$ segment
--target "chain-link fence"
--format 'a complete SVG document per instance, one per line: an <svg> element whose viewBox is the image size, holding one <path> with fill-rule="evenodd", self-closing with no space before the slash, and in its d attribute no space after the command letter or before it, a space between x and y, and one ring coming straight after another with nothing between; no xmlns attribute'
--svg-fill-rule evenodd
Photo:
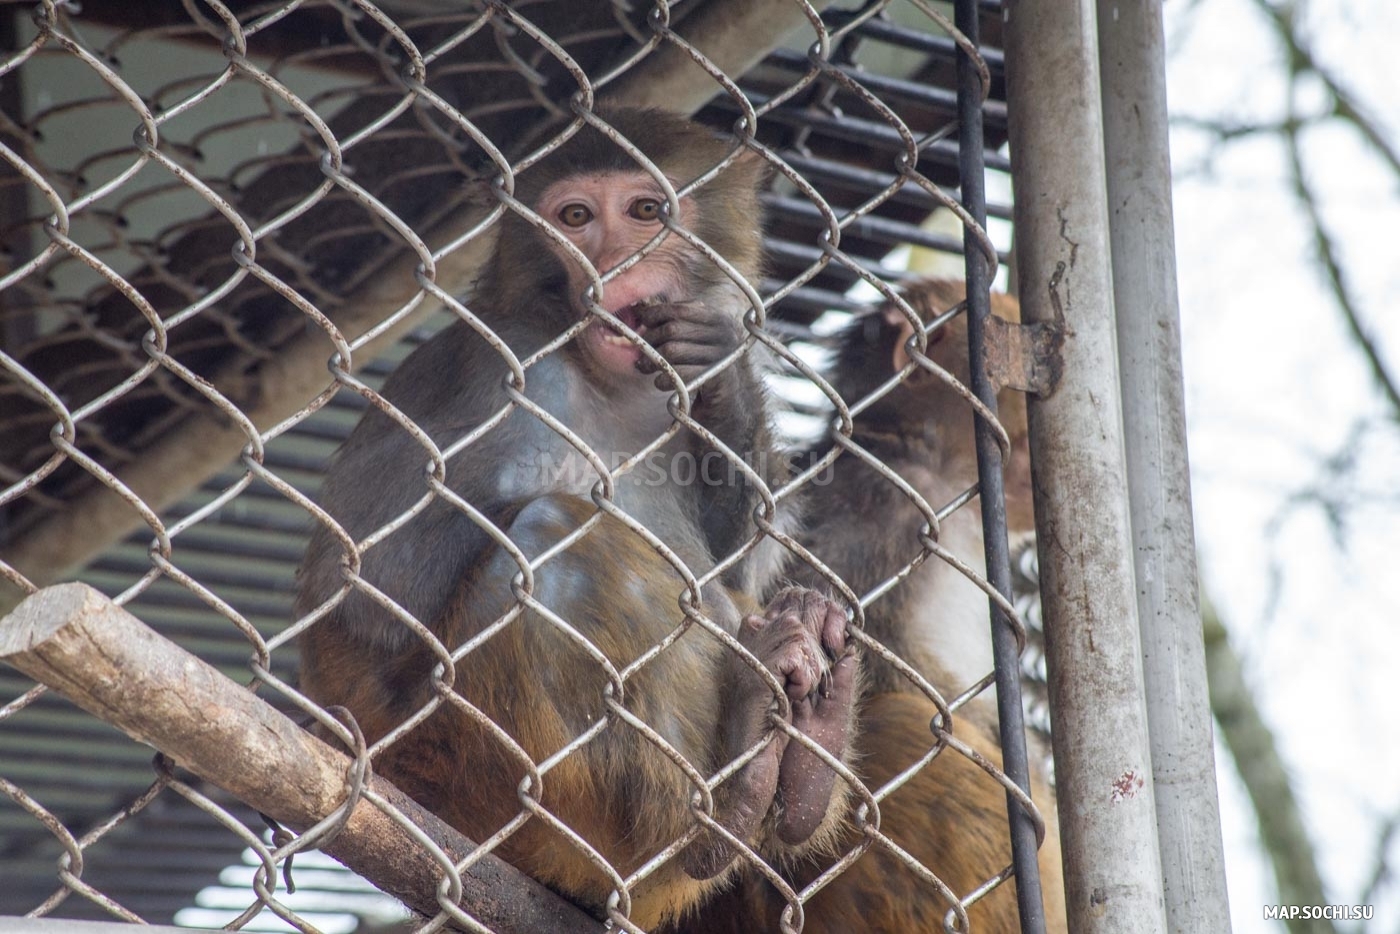
<svg viewBox="0 0 1400 934"><path fill-rule="evenodd" d="M1040 850L1049 920L1031 911L1042 817L999 763L1048 804L1038 756L1023 749L1013 658L1002 658L1000 733L988 608L1014 646L1026 640L1009 588L1006 534L1031 530L1024 408L1017 369L1014 301L992 302L1004 326L984 323L986 294L927 276L963 275L964 240L985 288L1011 208L966 201L1007 171L998 6L964 2L958 30L946 4L742 2L160 2L137 4L12 3L0 6L0 338L0 565L12 610L0 677L0 915L329 930L414 929L623 930L1017 930L1011 825L1030 815L1017 849L1023 930L1064 929L1054 823ZM610 139L613 172L646 183L657 236L607 262L575 249L542 188L587 140ZM815 587L852 619L847 635L819 625L811 686L758 650L746 613L793 618L783 585ZM664 328L724 296L733 343L695 363ZM632 270L680 251L697 295L650 293L611 302ZM720 250L760 221L729 180L744 171L761 185L762 265ZM803 845L780 840L802 807L827 804L840 819ZM497 299L520 293L579 313L527 326ZM760 732L731 743L747 688L762 681ZM672 152L673 124L633 107L691 114L706 131ZM969 344L1005 350L1000 371L969 373ZM852 652L864 673L859 698L842 701L839 670ZM978 487L977 425L999 464L994 485ZM771 759L778 790L751 800L739 792ZM320 856L329 853L420 913L413 916ZM608 353L648 373L595 375ZM695 862L730 865L708 882ZM758 800L757 825L733 818Z"/></svg>

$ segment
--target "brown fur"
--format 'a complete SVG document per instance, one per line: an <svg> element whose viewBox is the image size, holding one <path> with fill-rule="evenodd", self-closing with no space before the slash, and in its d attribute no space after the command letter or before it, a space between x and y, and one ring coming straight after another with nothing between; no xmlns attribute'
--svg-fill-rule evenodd
<svg viewBox="0 0 1400 934"><path fill-rule="evenodd" d="M880 832L930 871L961 899L1010 865L1005 793L1000 784L964 755L948 747L909 781L880 802ZM952 902L893 853L878 843L804 904L804 934L901 934L918 931L941 931ZM860 775L875 791L935 746L927 725L938 711L927 699L905 692L873 696L861 711ZM752 934L777 931L785 903L769 883L750 875L706 905L703 913L678 929L686 934ZM1038 854L1048 934L1066 933L1061 858L1053 796L1041 781L1032 789L1049 829ZM967 909L970 934L1016 934L1020 927L1013 879L1001 884ZM964 723L955 728L955 735L997 765L1000 753L980 728ZM797 891L811 882L835 860L811 858L788 876ZM862 835L849 826L837 845L839 854L855 849Z"/></svg>
<svg viewBox="0 0 1400 934"><path fill-rule="evenodd" d="M547 759L605 714L606 679L597 663L540 616L526 613L458 663L456 694L496 723L535 763ZM634 729L616 721L605 734L543 776L542 804L598 850L624 876L683 834L691 824L683 805L693 791L681 770L661 760ZM536 598L560 612L619 668L630 664L638 654L683 621L675 601L684 584L636 534L607 518L586 541L545 565L536 577ZM454 703L444 705L385 752L375 765L419 802L474 839L485 840L522 811L516 788L528 773L528 763ZM667 705L672 688L718 666L720 647L706 634L693 630L627 682L627 708L649 724L674 717L671 739L680 749L705 750L713 745L718 711L703 704ZM533 817L497 851L524 871L590 905L602 905L613 886L564 835ZM374 681L321 674L354 671L365 665L354 645L321 646L316 665L303 673L303 687L324 704L339 703L355 711L368 738L373 742L401 721L403 704L386 705ZM454 647L498 617L510 605L508 561L497 551L458 592L439 637ZM711 885L688 879L674 861L647 885L633 918L648 923L696 899ZM594 511L590 503L561 498L551 501L537 541L516 543L532 553L576 527ZM435 659L420 651L414 680L426 681ZM565 588L582 576L588 580L582 598ZM716 761L699 761L702 772L717 768ZM556 591L571 604L566 610L555 603ZM595 551L610 555L605 564L590 558ZM509 680L491 676L494 672L513 673Z"/></svg>
<svg viewBox="0 0 1400 934"><path fill-rule="evenodd" d="M922 554L919 536L926 519L905 493L856 457L843 454L835 463L830 483L810 487L807 494L809 520L802 542L859 595L865 594ZM856 416L853 440L903 477L936 510L977 481L973 412L967 401L938 376L921 368L913 370L899 386ZM953 677L936 686L956 694L991 669L986 599L960 572L931 555L908 577L866 608L865 630L919 670ZM829 378L848 404L856 404L910 361L903 348L913 329L892 303L858 317L839 338ZM1012 456L1006 467L1005 485L1009 527L1013 532L1033 529L1024 397L1006 390L999 397L999 418L1012 440ZM969 363L967 325L965 312L929 335L926 356L966 386ZM976 500L944 519L939 541L977 570L982 566L981 516ZM963 300L961 282L931 279L906 290L906 299L926 324ZM873 654L865 660L866 675L873 692L914 689L908 678ZM807 564L793 560L789 570L792 579L809 586L822 587L825 580ZM1019 323L1019 306L1012 296L992 295L993 314ZM985 646L986 657L965 658L960 655L969 644ZM835 443L827 438L814 450L823 452Z"/></svg>

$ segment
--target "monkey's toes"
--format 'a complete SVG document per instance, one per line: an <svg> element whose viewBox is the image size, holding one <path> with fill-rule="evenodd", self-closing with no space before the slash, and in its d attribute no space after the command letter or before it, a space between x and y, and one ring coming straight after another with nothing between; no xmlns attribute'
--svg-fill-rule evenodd
<svg viewBox="0 0 1400 934"><path fill-rule="evenodd" d="M765 613L768 619L773 620L792 616L816 636L828 657L833 661L845 654L847 618L844 607L839 603L815 590L804 588L788 588L777 595L770 603Z"/></svg>
<svg viewBox="0 0 1400 934"><path fill-rule="evenodd" d="M823 647L832 661L841 658L846 652L847 640L846 636L847 620L845 609L838 602L822 596L825 606L825 614L821 626L821 639Z"/></svg>
<svg viewBox="0 0 1400 934"><path fill-rule="evenodd" d="M794 705L792 722L794 727L813 739L834 755L840 756L847 741L855 698L859 664L859 656L853 652L844 656L828 669L821 679L820 689L799 705Z"/></svg>

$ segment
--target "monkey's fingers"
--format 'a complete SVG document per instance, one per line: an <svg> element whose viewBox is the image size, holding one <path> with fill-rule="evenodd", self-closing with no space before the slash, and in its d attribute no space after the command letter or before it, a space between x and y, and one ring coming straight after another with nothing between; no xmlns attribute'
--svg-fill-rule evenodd
<svg viewBox="0 0 1400 934"><path fill-rule="evenodd" d="M653 328L673 320L691 320L713 316L716 312L712 307L696 299L672 301L659 297L654 300L638 303L632 307L640 321L649 328Z"/></svg>
<svg viewBox="0 0 1400 934"><path fill-rule="evenodd" d="M730 349L739 346L745 335L743 323L726 309L695 301L636 308L638 322L645 328L649 339L655 344L676 340L712 343Z"/></svg>
<svg viewBox="0 0 1400 934"><path fill-rule="evenodd" d="M698 374L731 353L736 345L728 345L717 335L700 333L677 337L652 339L653 335L649 332L646 337L659 354L678 371L686 368ZM636 366L640 372L649 373L660 369L658 365L645 357L639 357Z"/></svg>

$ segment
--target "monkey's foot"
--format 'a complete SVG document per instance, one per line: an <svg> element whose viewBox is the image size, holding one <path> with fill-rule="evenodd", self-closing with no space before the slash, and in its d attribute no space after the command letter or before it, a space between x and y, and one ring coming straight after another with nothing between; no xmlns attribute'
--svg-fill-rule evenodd
<svg viewBox="0 0 1400 934"><path fill-rule="evenodd" d="M806 651L816 653L816 665L798 668L788 675L787 690L792 706L792 725L817 746L840 761L851 733L859 662L853 646L846 645L846 616L840 605L812 590L795 589L781 592L765 614L781 621L796 621L807 634ZM783 754L779 771L778 798L782 806L777 829L779 840L791 846L807 841L826 818L837 772L803 741L790 740Z"/></svg>
<svg viewBox="0 0 1400 934"><path fill-rule="evenodd" d="M773 698L768 687L737 657L731 660L726 715L726 749L735 756L767 737L767 745L717 790L715 818L738 839L750 841L780 794L785 805L777 830L782 841L793 844L808 839L826 814L835 774L816 754L791 742L787 733L772 730ZM840 606L812 590L792 589L780 593L762 614L744 618L737 638L782 684L792 706L794 726L839 758L846 743L857 663L853 654L846 653L845 615ZM724 869L736 855L727 842L708 832L689 846L681 858L687 873L697 879L709 878Z"/></svg>

